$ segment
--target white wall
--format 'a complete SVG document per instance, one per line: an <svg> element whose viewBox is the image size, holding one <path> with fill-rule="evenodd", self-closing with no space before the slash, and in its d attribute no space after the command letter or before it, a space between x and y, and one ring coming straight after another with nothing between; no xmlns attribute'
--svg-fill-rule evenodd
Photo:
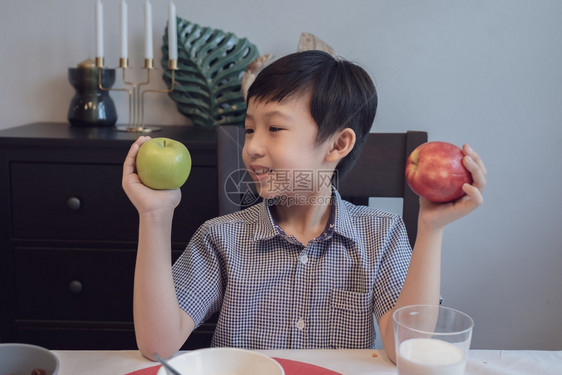
<svg viewBox="0 0 562 375"><path fill-rule="evenodd" d="M295 51L301 31L312 32L326 41L342 56L359 62L371 73L377 83L380 103L374 131L428 130L431 140L443 140L459 144L469 142L484 158L490 173L483 208L448 228L444 244L442 290L446 305L466 311L476 320L473 348L495 348L562 349L562 271L562 205L560 197L562 129L562 30L560 1L486 0L463 1L301 0L269 1L256 0L230 1L222 0L176 1L178 16L248 37L263 52L278 56ZM0 129L37 121L65 121L73 90L67 80L67 68L94 54L94 1L58 0L3 1L0 17L0 114ZM188 120L178 113L173 102L163 95L147 102L147 123L170 124L187 124ZM131 63L140 67L143 58L142 0L129 0ZM106 64L116 66L118 57L118 0L105 0ZM155 53L157 61L166 19L167 0L153 0ZM122 117L127 113L126 99L112 93ZM155 86L163 87L160 73L154 73Z"/></svg>

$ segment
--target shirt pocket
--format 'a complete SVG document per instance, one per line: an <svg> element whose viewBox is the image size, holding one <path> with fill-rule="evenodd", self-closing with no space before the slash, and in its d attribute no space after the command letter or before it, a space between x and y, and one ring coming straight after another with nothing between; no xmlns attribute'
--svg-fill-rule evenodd
<svg viewBox="0 0 562 375"><path fill-rule="evenodd" d="M350 349L373 348L375 340L374 319L371 300L373 296L369 293L359 293L340 290L332 290L330 298L330 314L329 343L330 347L334 349L345 348Z"/></svg>

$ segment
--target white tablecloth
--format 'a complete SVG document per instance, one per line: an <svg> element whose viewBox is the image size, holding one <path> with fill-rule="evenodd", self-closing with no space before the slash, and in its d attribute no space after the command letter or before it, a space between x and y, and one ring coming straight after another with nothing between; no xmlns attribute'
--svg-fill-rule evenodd
<svg viewBox="0 0 562 375"><path fill-rule="evenodd" d="M466 375L521 375L525 374L540 375L545 374L562 375L562 351L515 351L493 350L470 350ZM273 357L283 358L310 363L347 375L380 374L397 374L396 368L383 351L377 350L270 350L261 352ZM61 364L59 375L109 375L113 374L123 375L133 371L153 366L157 364L142 357L138 351L53 351L59 359Z"/></svg>

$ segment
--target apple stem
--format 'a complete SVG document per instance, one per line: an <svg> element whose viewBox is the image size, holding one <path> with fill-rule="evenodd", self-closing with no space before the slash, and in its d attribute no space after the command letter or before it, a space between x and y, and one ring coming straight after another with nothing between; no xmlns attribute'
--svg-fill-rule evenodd
<svg viewBox="0 0 562 375"><path fill-rule="evenodd" d="M166 140L164 140L163 143L164 147L166 147Z"/></svg>

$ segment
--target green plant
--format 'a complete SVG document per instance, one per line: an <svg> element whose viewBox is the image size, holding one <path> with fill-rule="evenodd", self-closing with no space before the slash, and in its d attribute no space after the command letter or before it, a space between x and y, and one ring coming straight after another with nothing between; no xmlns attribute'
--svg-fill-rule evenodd
<svg viewBox="0 0 562 375"><path fill-rule="evenodd" d="M177 22L178 44L178 69L175 73L176 84L174 89L169 95L176 103L179 111L190 119L196 125L208 128L224 125L235 125L242 126L246 107L241 89L241 79L248 65L259 55L257 47L245 38L240 39L232 33L208 27L203 27L178 17ZM168 67L168 60L167 30L166 28L162 50L162 66ZM171 71L165 69L163 78L169 88L171 84Z"/></svg>

